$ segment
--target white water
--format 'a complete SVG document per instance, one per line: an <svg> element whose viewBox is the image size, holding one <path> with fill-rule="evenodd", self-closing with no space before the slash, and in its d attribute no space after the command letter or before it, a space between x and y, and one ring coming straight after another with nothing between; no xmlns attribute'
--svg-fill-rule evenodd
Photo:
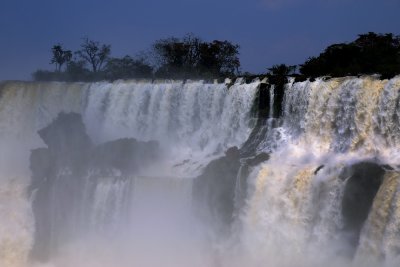
<svg viewBox="0 0 400 267"><path fill-rule="evenodd" d="M96 83L91 84L71 83L6 83L1 90L0 107L0 137L4 143L15 142L7 152L16 153L22 151L17 161L26 160L29 155L26 151L33 148L45 146L38 136L37 131L49 124L61 112L76 112L82 114L89 136L97 143L125 137L133 137L141 141L157 140L169 154L170 160L161 172L164 176L168 172L173 172L172 176L196 176L195 170L222 153L229 147L243 143L250 133L255 121L251 113L255 96L259 82L248 84L237 83L229 88L224 84L208 84L201 82L189 82L185 83L172 81L158 83L134 82ZM174 165L181 163L185 160L190 161L179 169L167 169ZM21 164L26 168L28 164Z"/></svg>
<svg viewBox="0 0 400 267"><path fill-rule="evenodd" d="M324 80L287 84L282 125L266 135L269 140L261 143L258 151L275 149L269 161L254 168L248 178L248 189L245 207L236 214L235 231L229 240L220 240L191 217L191 180L153 178L158 177L195 177L206 163L222 154L227 147L243 144L254 125L251 110L258 82L250 84L236 84L228 90L224 84L214 84L169 82L153 84L146 83L48 84L6 84L0 99L0 135L6 148L2 153L2 162L7 173L27 167L27 150L44 145L36 134L37 130L45 126L61 111L74 111L82 114L90 136L98 143L123 137L134 137L140 140L158 140L169 157L146 177L137 177L128 181L114 181L107 178L93 185L87 184L87 190L94 190L87 202L87 214L82 215L82 207L77 207L78 232L87 235L63 246L48 266L54 267L169 266L274 266L278 267L301 266L398 266L400 262L400 197L399 193L400 97L400 78L382 81L367 77ZM348 256L349 246L343 228L341 205L347 177L339 178L345 167L365 159L393 166L394 170L385 174L384 181L373 202L371 211L363 227L354 259ZM29 210L29 201L23 189L29 174L13 183L22 189L1 191L0 203L13 203L11 207L5 204L0 212L7 214L7 219L1 217L0 246L0 262L7 267L23 266L32 242L32 217ZM6 234L16 229L23 229L17 236ZM12 188L10 179L3 179L6 187ZM61 245L66 239L59 236ZM18 217L8 216L14 211ZM244 179L239 175L232 180ZM320 165L325 166L316 172Z"/></svg>
<svg viewBox="0 0 400 267"><path fill-rule="evenodd" d="M156 262L174 266L175 253L161 252L169 247L173 250L180 247L188 252L181 256L182 266L200 256L197 249L203 249L201 244L195 249L184 242L192 222L177 223L179 218L185 217L182 212L190 217L191 197L186 197L191 191L191 180L179 182L182 186L176 186L175 178L171 180L163 177L183 177L196 176L209 161L222 155L228 147L241 145L247 138L255 123L252 110L259 82L244 84L239 81L229 88L224 84L208 84L201 82L187 82L169 81L153 83L151 82L84 83L34 83L12 82L2 84L0 88L0 138L1 142L0 167L0 216L0 267L20 267L25 263L33 242L34 222L32 218L27 187L30 181L29 161L30 149L46 146L36 132L48 125L61 112L74 112L82 114L89 136L97 143L130 136L141 141L157 140L166 156L161 155L161 163L145 172L148 178L133 178L125 182L111 177L105 177L92 184L89 176L83 194L85 205L81 206L71 203L59 203L58 196L63 194L69 183L69 172L60 173L53 188L50 207L53 225L58 226L49 230L55 266L109 266L113 265L124 266L134 263L144 266L153 266ZM192 244L203 238L196 237L195 229L190 228L192 236L188 242ZM68 208L72 218L64 218L63 207ZM144 238L135 239L138 234L151 238L145 247ZM144 231L134 234L124 230L137 228ZM135 255L125 250L138 245ZM152 249L156 251L157 259L149 255ZM186 226L186 233L174 238ZM161 177L151 183L151 177ZM76 235L85 235L77 239ZM144 221L137 221L142 216ZM105 247L110 242L109 250ZM182 207L176 207L179 202ZM170 233L163 237L159 235ZM118 259L119 263L111 261Z"/></svg>
<svg viewBox="0 0 400 267"><path fill-rule="evenodd" d="M268 161L255 169L249 177L249 196L246 209L242 213L242 227L239 237L237 252L233 257L233 262L239 262L238 266L262 266L266 263L276 266L351 266L396 266L400 264L399 252L400 244L399 203L398 199L400 171L395 168L399 166L399 145L398 140L400 121L398 116L400 95L400 78L395 78L389 81L381 81L367 78L347 78L288 84L286 89L283 124L280 130L283 141ZM344 222L341 213L342 198L347 179L339 179L344 167L364 160L370 160L395 167L393 171L386 175L382 186L375 199L369 216L361 232L360 243L354 261L346 255L351 249L346 241L346 233L342 232ZM324 165L316 174L317 167Z"/></svg>
<svg viewBox="0 0 400 267"><path fill-rule="evenodd" d="M97 142L102 142L119 138L132 136L140 140L158 140L168 152L172 162L167 163L161 174L172 172L172 176L195 176L199 168L211 158L215 158L229 147L243 143L247 138L255 122L250 113L252 108L258 83L245 84L237 83L228 89L225 84L205 84L201 82L191 82L184 84L179 82L153 84L147 83L138 84L122 83L93 85L87 91L84 113L84 121L88 128L89 135ZM182 163L183 161L187 162L180 169L167 169L171 166ZM160 175L156 172L155 177Z"/></svg>

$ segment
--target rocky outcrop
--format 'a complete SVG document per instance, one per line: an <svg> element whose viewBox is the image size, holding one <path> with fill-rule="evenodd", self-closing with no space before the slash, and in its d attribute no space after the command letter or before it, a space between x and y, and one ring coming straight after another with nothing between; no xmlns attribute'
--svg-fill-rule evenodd
<svg viewBox="0 0 400 267"><path fill-rule="evenodd" d="M108 177L115 179L126 179L135 174L157 159L158 151L158 145L155 141L147 142L140 142L131 138L120 139L95 146L87 135L81 116L75 113L61 113L52 123L38 132L48 148L39 148L32 151L30 158L30 165L32 176L30 191L33 195L33 211L35 219L35 241L31 256L38 260L46 261L50 255L57 247L57 238L63 234L68 235L68 229L72 228L78 215L76 207L82 207L84 188L88 178L92 179Z"/></svg>
<svg viewBox="0 0 400 267"><path fill-rule="evenodd" d="M91 168L104 171L116 169L122 172L122 175L130 175L136 173L140 170L156 160L158 152L158 144L156 141L142 142L136 140L132 138L124 138L102 144L96 147L92 150L90 164Z"/></svg>
<svg viewBox="0 0 400 267"><path fill-rule="evenodd" d="M385 173L384 167L377 163L371 162L360 162L344 169L341 175L342 179L347 179L342 202L342 214L344 222L343 230L348 241L352 248L352 251L347 251L346 254L352 256L358 244L361 230L367 218L372 206L373 201L382 183Z"/></svg>
<svg viewBox="0 0 400 267"><path fill-rule="evenodd" d="M263 153L251 158L243 158L238 147L231 147L226 151L224 156L209 163L202 174L195 179L193 187L193 198L195 209L201 220L208 222L214 229L220 233L225 234L229 233L230 226L234 219L234 215L242 206L237 203L242 203L246 197L247 185L246 176L247 178L251 167L255 166L269 159L269 154Z"/></svg>
<svg viewBox="0 0 400 267"><path fill-rule="evenodd" d="M240 155L238 147L232 147L226 151L225 156L224 156L209 163L202 174L194 180L193 193L194 204L198 213L203 220L212 220L209 222L223 230L224 226L229 225L232 221L232 216L234 209L234 203L233 203L235 188L236 177L240 167Z"/></svg>

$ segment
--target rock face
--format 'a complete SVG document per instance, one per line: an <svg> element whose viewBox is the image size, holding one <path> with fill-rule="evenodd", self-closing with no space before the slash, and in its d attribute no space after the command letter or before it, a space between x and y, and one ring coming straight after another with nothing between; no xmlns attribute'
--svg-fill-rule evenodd
<svg viewBox="0 0 400 267"><path fill-rule="evenodd" d="M341 175L343 179L348 179L346 184L342 201L342 214L344 221L344 225L343 229L348 239L349 244L355 249L357 247L362 227L368 216L374 199L382 183L385 173L383 166L373 162L361 162L345 168ZM350 257L354 252L355 251L350 251Z"/></svg>
<svg viewBox="0 0 400 267"><path fill-rule="evenodd" d="M92 169L100 169L104 171L115 169L121 171L124 176L133 174L153 161L157 159L158 148L158 144L156 141L140 142L132 138L124 138L102 144L96 147L92 151L90 165Z"/></svg>
<svg viewBox="0 0 400 267"><path fill-rule="evenodd" d="M201 175L195 179L193 187L193 194L194 202L201 217L205 220L211 219L214 225L221 227L221 232L225 226L229 225L232 221L232 215L234 211L234 205L233 200L234 198L236 178L240 167L240 155L238 147L232 147L226 151L225 156L210 162L205 169L202 175Z"/></svg>
<svg viewBox="0 0 400 267"><path fill-rule="evenodd" d="M32 176L30 191L33 196L33 211L35 219L35 242L31 256L37 260L46 261L54 249L59 233L73 227L77 214L77 207L83 206L84 189L87 176L91 179L96 179L96 175L100 177L113 177L113 179L126 179L135 174L157 159L159 145L155 142L140 142L132 138L120 139L95 146L87 135L81 116L75 113L60 113L52 123L38 132L40 136L48 147L35 149L31 152L30 165ZM119 173L117 177L112 173Z"/></svg>
<svg viewBox="0 0 400 267"><path fill-rule="evenodd" d="M246 178L248 175L250 167L255 166L269 159L268 155L264 153L252 158L242 158L240 150L236 147L231 147L226 151L224 156L209 163L202 174L195 179L193 187L193 196L195 208L201 219L211 224L217 232L224 234L228 234L230 226L233 221L235 212L240 208L242 202L246 196L247 186Z"/></svg>
<svg viewBox="0 0 400 267"><path fill-rule="evenodd" d="M80 161L86 161L93 146L91 141L86 132L81 116L76 113L60 113L54 121L50 125L38 131L39 136L41 137L47 146L51 155L59 157L64 165L69 164L76 164Z"/></svg>

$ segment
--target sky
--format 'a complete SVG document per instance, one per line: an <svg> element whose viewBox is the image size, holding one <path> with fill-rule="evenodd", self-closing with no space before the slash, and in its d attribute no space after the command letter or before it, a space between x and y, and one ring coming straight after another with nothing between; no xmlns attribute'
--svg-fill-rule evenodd
<svg viewBox="0 0 400 267"><path fill-rule="evenodd" d="M172 36L181 37L188 33L192 33L206 41L219 40L227 40L240 45L241 70L256 73L261 73L274 64L301 64L309 57L319 55L329 44L353 41L359 34L370 32L400 34L400 0L0 0L0 80L30 80L32 72L38 69L54 70L54 66L50 65L51 47L59 42L66 48L74 51L79 49L82 38L86 37L112 46L112 56L134 55L149 48L155 40Z"/></svg>

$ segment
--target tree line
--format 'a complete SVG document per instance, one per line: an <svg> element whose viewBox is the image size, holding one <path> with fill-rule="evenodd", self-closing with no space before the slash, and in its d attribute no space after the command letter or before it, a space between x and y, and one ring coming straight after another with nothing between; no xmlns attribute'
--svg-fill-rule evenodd
<svg viewBox="0 0 400 267"><path fill-rule="evenodd" d="M73 52L64 48L61 44L54 45L51 50L52 56L50 63L56 67L54 71L39 70L33 73L33 79L38 80L84 81L127 79L138 78L205 79L244 76L257 76L264 75L268 76L271 82L280 85L286 82L288 76L293 76L300 80L325 76L333 77L378 74L383 78L390 78L400 73L400 37L392 34L379 34L371 32L358 35L357 39L349 43L341 43L328 46L321 54L307 59L303 64L295 65L278 64L267 69L265 73L258 74L240 73L239 45L228 41L215 40L210 42L204 41L192 34L188 34L182 38L172 37L155 41L149 50L141 55L134 57L127 55L121 58L111 57L111 45L104 44L84 38L79 50Z"/></svg>
<svg viewBox="0 0 400 267"><path fill-rule="evenodd" d="M199 79L200 78L211 78L230 77L238 75L240 66L239 56L239 45L226 41L215 40L211 42L207 42L191 34L188 34L182 38L178 38L172 37L155 41L149 50L141 55L134 57L127 55L121 58L111 57L111 45L101 43L87 38L84 38L79 50L73 52L64 48L62 44L57 44L52 47L51 51L52 57L50 61L55 67L54 71L42 70L38 70L33 73L34 80L45 81L53 80L62 81L86 81L109 80L143 78Z"/></svg>

